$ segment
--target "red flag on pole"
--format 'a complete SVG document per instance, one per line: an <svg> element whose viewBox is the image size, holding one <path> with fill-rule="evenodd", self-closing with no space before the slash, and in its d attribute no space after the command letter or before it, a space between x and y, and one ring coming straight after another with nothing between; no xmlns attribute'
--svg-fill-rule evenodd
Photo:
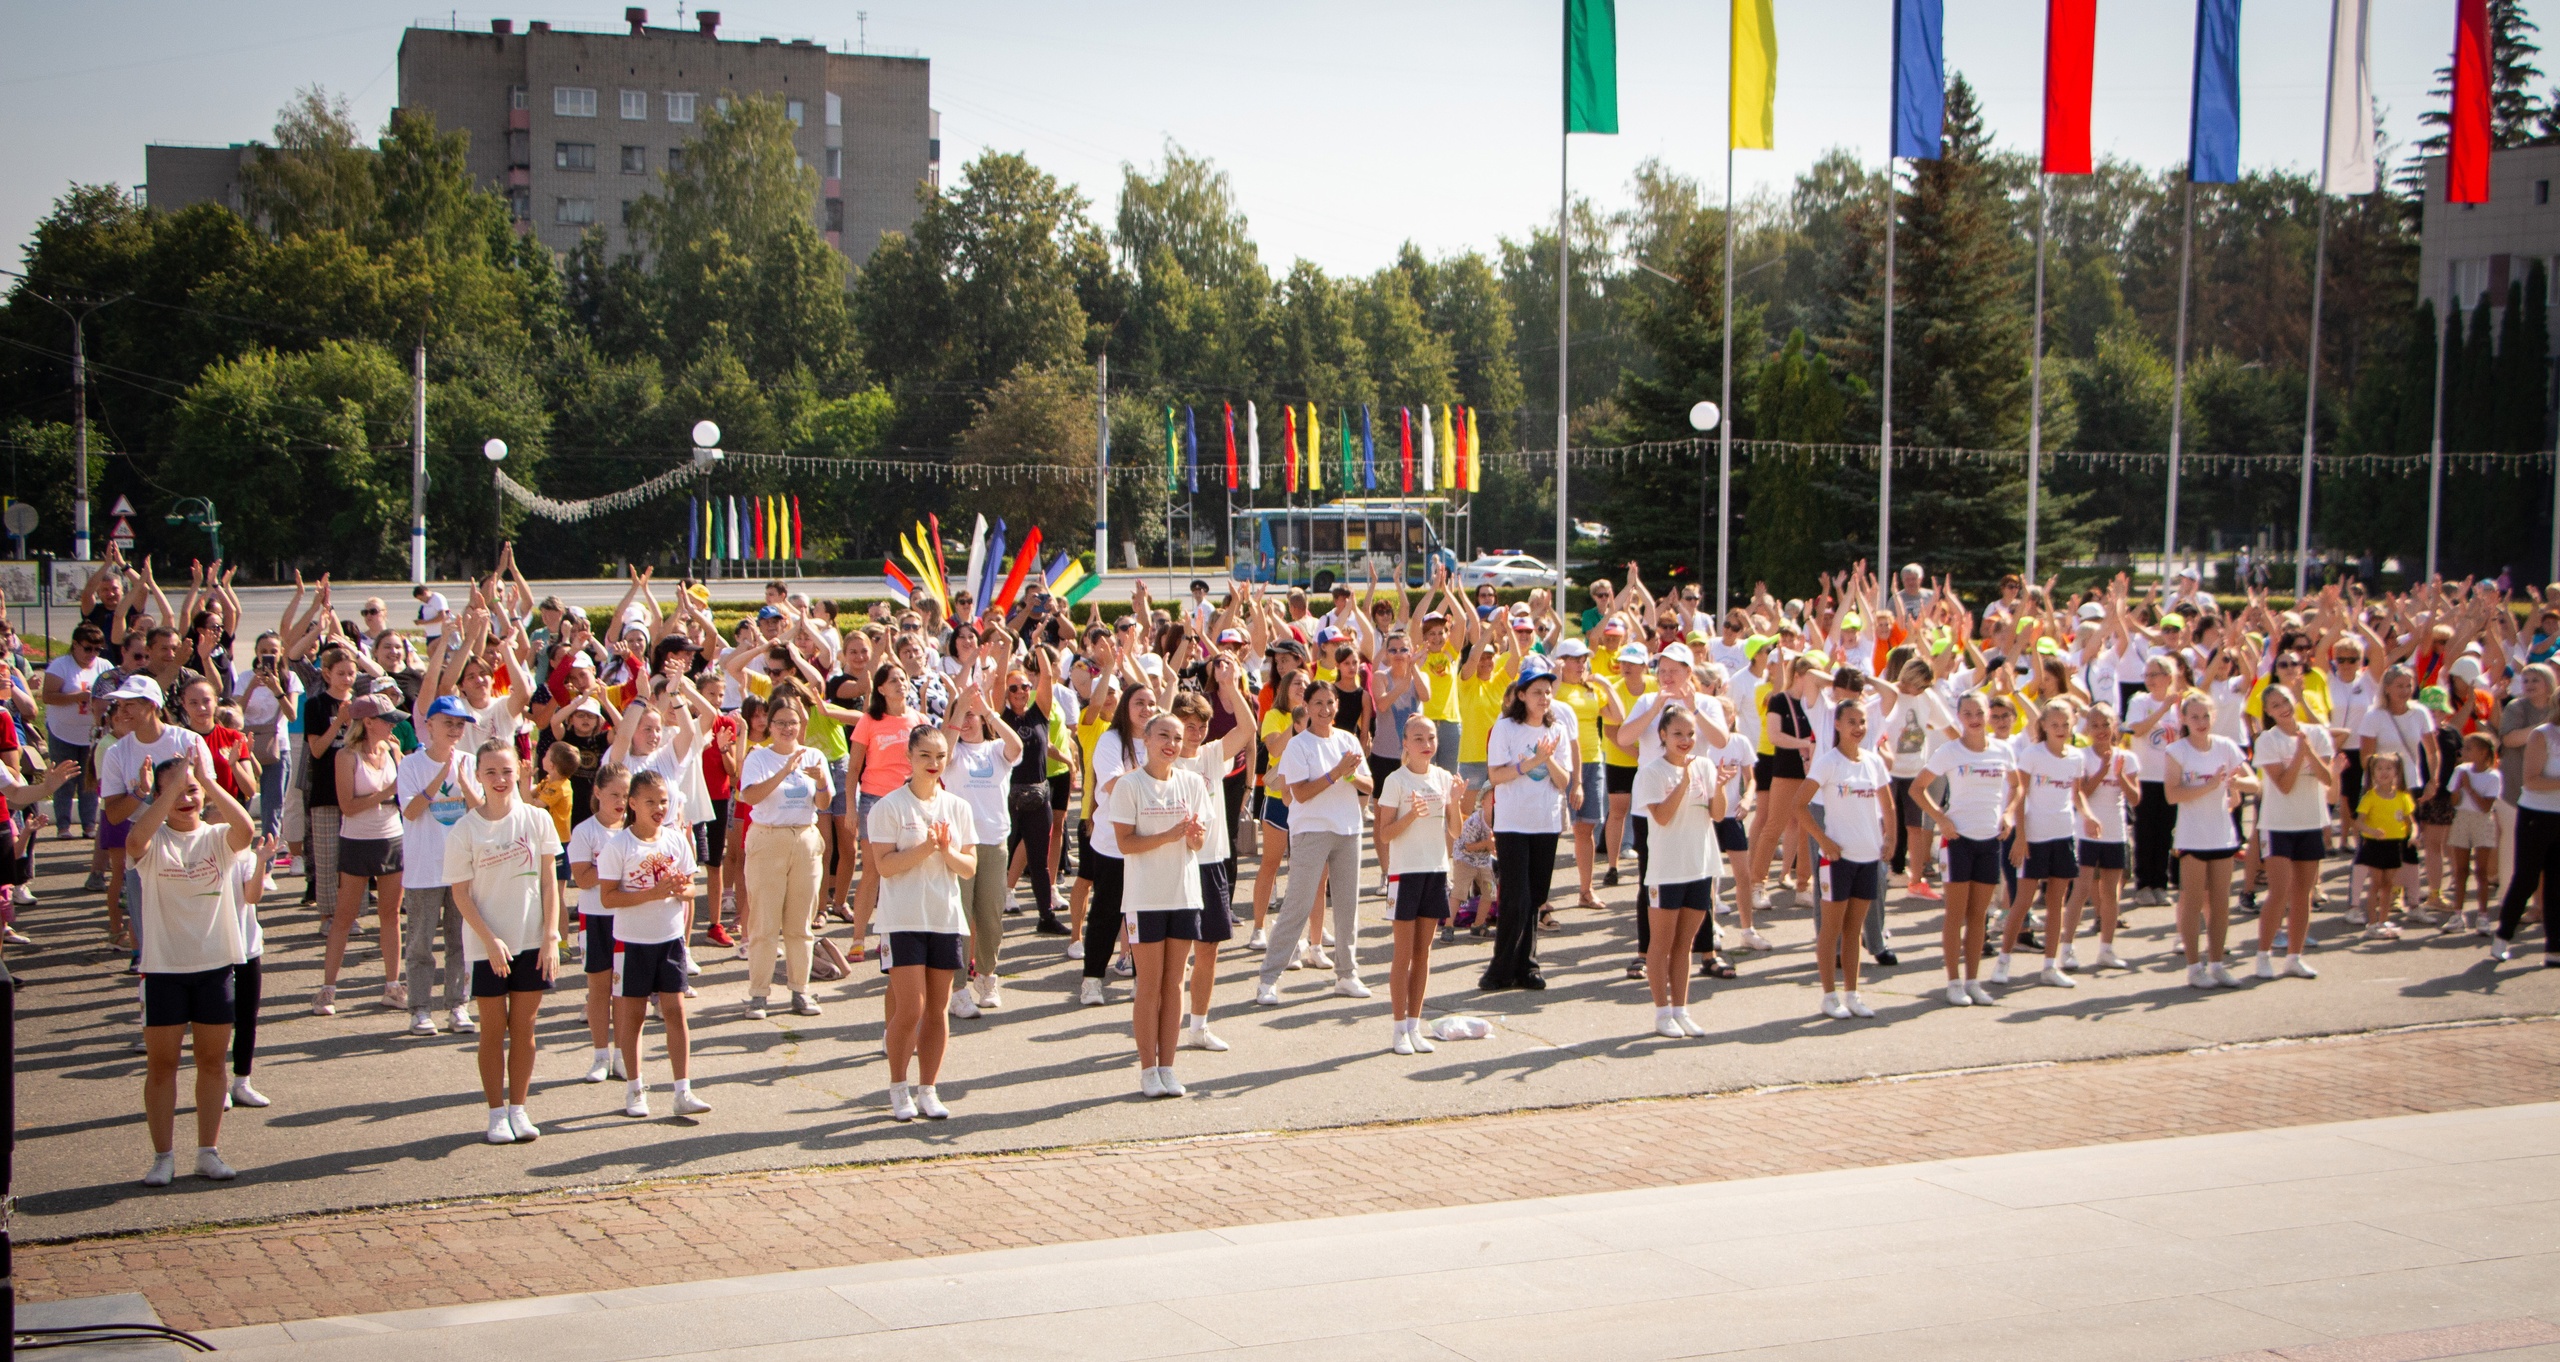
<svg viewBox="0 0 2560 1362"><path fill-rule="evenodd" d="M1225 451L1226 489L1231 492L1239 487L1238 465L1234 417L1232 402L1223 404Z"/></svg>
<svg viewBox="0 0 2560 1362"><path fill-rule="evenodd" d="M2489 68L2491 43L2486 0L2457 0L2457 30L2452 59L2451 108L2446 175L2446 201L2450 203L2479 203L2489 201L2492 140Z"/></svg>
<svg viewBox="0 0 2560 1362"><path fill-rule="evenodd" d="M791 555L795 560L805 557L805 521L800 497L795 494L791 497L791 528L792 536Z"/></svg>
<svg viewBox="0 0 2560 1362"><path fill-rule="evenodd" d="M1403 494L1410 495L1413 489L1413 446L1410 408L1399 408L1400 459L1402 484L1401 489Z"/></svg>
<svg viewBox="0 0 2560 1362"><path fill-rule="evenodd" d="M2097 0L2048 0L2044 130L2042 170L2051 174L2092 174L2091 139L2091 111Z"/></svg>
<svg viewBox="0 0 2560 1362"><path fill-rule="evenodd" d="M1284 406L1284 433L1285 491L1295 493L1298 489L1299 450L1294 405Z"/></svg>

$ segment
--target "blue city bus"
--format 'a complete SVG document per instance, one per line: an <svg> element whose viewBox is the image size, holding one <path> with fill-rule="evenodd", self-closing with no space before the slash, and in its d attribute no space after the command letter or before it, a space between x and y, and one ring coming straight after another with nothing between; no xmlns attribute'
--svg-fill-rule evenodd
<svg viewBox="0 0 2560 1362"><path fill-rule="evenodd" d="M1409 588L1426 585L1435 561L1455 573L1456 555L1443 543L1435 521L1448 510L1442 497L1341 499L1319 507L1237 509L1230 514L1235 579L1328 592L1336 580L1365 582L1373 569L1381 582L1400 577Z"/></svg>

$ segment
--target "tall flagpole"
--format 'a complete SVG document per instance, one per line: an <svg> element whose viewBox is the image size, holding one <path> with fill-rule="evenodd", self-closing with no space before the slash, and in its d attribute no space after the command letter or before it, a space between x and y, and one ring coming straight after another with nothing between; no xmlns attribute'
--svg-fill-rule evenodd
<svg viewBox="0 0 2560 1362"><path fill-rule="evenodd" d="M1729 553L1733 359L1732 355L1734 264L1733 192L1733 138L1729 127L1726 169L1723 259L1723 310L1722 375L1718 412L1719 458L1717 553L1717 617L1720 621L1729 607Z"/></svg>
<svg viewBox="0 0 2560 1362"><path fill-rule="evenodd" d="M2175 570L2180 466L2182 449L2183 391L2189 321L2192 235L2195 186L2190 165L2186 183L2180 266L2179 304L2175 340L2171 424L2167 473L2167 493L2161 578L2165 583Z"/></svg>
<svg viewBox="0 0 2560 1362"><path fill-rule="evenodd" d="M1555 461L1556 547L1554 568L1558 580L1552 606L1561 614L1566 608L1565 592L1569 522L1567 498L1567 456L1569 413L1569 133L1560 138L1560 171L1557 401Z"/></svg>
<svg viewBox="0 0 2560 1362"><path fill-rule="evenodd" d="M2041 368L2045 315L2049 177L2040 168L2038 180L2038 207L2031 359L2031 404L2028 446L2028 476L2024 563L2026 580L2031 583L2038 580L2039 511L2041 427Z"/></svg>
<svg viewBox="0 0 2560 1362"><path fill-rule="evenodd" d="M2444 396L2448 346L2446 336L2459 309L2459 298L2450 298L2446 323L2435 327L2436 348L2431 429L2425 569L2425 579L2431 581L2437 576L2442 471L2444 450ZM2485 294L2481 306L2488 305Z"/></svg>
<svg viewBox="0 0 2560 1362"><path fill-rule="evenodd" d="M1890 542L1893 432L1892 413L1898 195L1895 158L1888 155L1885 194L1887 213L1880 452L1879 457L1879 518L1875 578L1880 583L1891 583Z"/></svg>
<svg viewBox="0 0 2560 1362"><path fill-rule="evenodd" d="M2320 341L2325 273L2326 227L2329 210L2329 199L2324 182L2320 198L2315 254L2314 289L2310 321L2307 386L2297 516L2297 545L2294 593L2298 603L2307 590L2316 434L2317 390L2320 367Z"/></svg>

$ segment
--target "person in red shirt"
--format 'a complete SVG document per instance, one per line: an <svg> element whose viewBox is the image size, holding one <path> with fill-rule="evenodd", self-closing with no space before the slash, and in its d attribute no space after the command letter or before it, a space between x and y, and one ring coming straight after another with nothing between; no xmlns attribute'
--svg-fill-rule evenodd
<svg viewBox="0 0 2560 1362"><path fill-rule="evenodd" d="M737 711L721 711L722 694L727 678L715 668L701 672L696 681L705 700L719 715L712 723L700 754L705 788L712 805L712 819L696 826L696 857L704 871L706 900L711 906L711 921L705 937L713 946L730 947L737 943L723 920L727 913L725 859L730 836L730 811L737 773L731 766L744 725Z"/></svg>
<svg viewBox="0 0 2560 1362"><path fill-rule="evenodd" d="M225 792L246 804L258 785L258 771L247 736L239 727L223 725L218 717L220 706L212 683L200 677L189 681L179 696L180 714L186 728L202 737L212 760L216 781Z"/></svg>

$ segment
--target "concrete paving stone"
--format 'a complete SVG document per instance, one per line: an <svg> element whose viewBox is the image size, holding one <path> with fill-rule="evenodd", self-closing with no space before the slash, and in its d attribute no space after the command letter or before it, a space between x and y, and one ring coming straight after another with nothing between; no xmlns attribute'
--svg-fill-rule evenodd
<svg viewBox="0 0 2560 1362"><path fill-rule="evenodd" d="M2560 1251L2560 1201L2527 1201L2445 1210L2426 1210L2408 1214L2369 1217L2365 1222L2390 1232L2442 1245L2471 1257L2530 1255Z"/></svg>
<svg viewBox="0 0 2560 1362"><path fill-rule="evenodd" d="M878 1331L882 1324L821 1287L722 1300L631 1306L612 1311L590 1310L534 1318L548 1320L539 1332L543 1362L613 1362L617 1359L670 1357L701 1350L712 1339L727 1347L746 1347L782 1341L833 1339ZM240 1350L246 1362L286 1357L301 1362L443 1362L461 1356L518 1353L532 1323L520 1319L343 1334L318 1340Z"/></svg>
<svg viewBox="0 0 2560 1362"><path fill-rule="evenodd" d="M2187 1362L2208 1351L2238 1347L2271 1348L2321 1338L2317 1333L2206 1297L2131 1302L2049 1314L1994 1318L1817 1340L1718 1356L1738 1362L1870 1362L1886 1357L1898 1362L2142 1362ZM2263 1362L2282 1362L2283 1353L2260 1352Z"/></svg>
<svg viewBox="0 0 2560 1362"><path fill-rule="evenodd" d="M1405 1273L1383 1266L1377 1275L1334 1283L1319 1293L1307 1289L1233 1290L1169 1303L1171 1307L1241 1344L1278 1343L1399 1328L1420 1330L1438 1339L1434 1325L1464 1321L1489 1321L1532 1316L1538 1311L1590 1306L1605 1308L1713 1295L1733 1289L1735 1283L1657 1253L1615 1252L1567 1259L1436 1271L1425 1263Z"/></svg>
<svg viewBox="0 0 2560 1362"><path fill-rule="evenodd" d="M2207 1293L2245 1286L2272 1286L2463 1261L2457 1251L2355 1222L2343 1221L2210 1237L2179 1238L2126 1251L2102 1249L2056 1255L2016 1281L2016 1289L2044 1305L2064 1311Z"/></svg>
<svg viewBox="0 0 2560 1362"><path fill-rule="evenodd" d="M1397 1331L1339 1336L1220 1350L1193 1355L1184 1362L1465 1362L1463 1355L1411 1331Z"/></svg>
<svg viewBox="0 0 2560 1362"><path fill-rule="evenodd" d="M2338 1338L2354 1338L2485 1322L2548 1309L2549 1294L2560 1284L2560 1255L2540 1255L2533 1258L2493 1260L2352 1275L2211 1293L2217 1299Z"/></svg>
<svg viewBox="0 0 2560 1362"><path fill-rule="evenodd" d="M1147 1303L1045 1315L983 1320L903 1330L879 1340L880 1356L893 1347L900 1362L1135 1362L1208 1353L1228 1347L1231 1341L1157 1304ZM853 1344L842 1338L814 1338L805 1340L680 1354L670 1362L842 1362L849 1355L872 1355L868 1344Z"/></svg>
<svg viewBox="0 0 2560 1362"><path fill-rule="evenodd" d="M1891 1272L1932 1269L1967 1271L2082 1251L2139 1253L2176 1240L2174 1236L2081 1206L2046 1206L2022 1210L1936 1216L1884 1225L1799 1231L1730 1242L1667 1248L1663 1251L1752 1287L1839 1280Z"/></svg>
<svg viewBox="0 0 2560 1362"><path fill-rule="evenodd" d="M2268 1132L2244 1132L2200 1144L2192 1158L2162 1169L2127 1148L2108 1149L2082 1160L2052 1157L2062 1151L1981 1167L1960 1165L1930 1175L1931 1182L2006 1206L2021 1207L2104 1200L2123 1195L2209 1191L2238 1186L2261 1186L2288 1180L2350 1175L2428 1165L2437 1161L2333 1135L2306 1136L2279 1142Z"/></svg>
<svg viewBox="0 0 2560 1362"><path fill-rule="evenodd" d="M1525 1362L1586 1353L1631 1362L1731 1352L1916 1326L1985 1319L2032 1310L2033 1306L1977 1277L1925 1272L1735 1291L1709 1298L1688 1297L1611 1307L1576 1308L1422 1328L1424 1335L1480 1362Z"/></svg>
<svg viewBox="0 0 2560 1362"><path fill-rule="evenodd" d="M2262 1185L2221 1187L2206 1191L2116 1197L2099 1204L2109 1213L2191 1237L2213 1237L2234 1227L2271 1228L2321 1224L2397 1212L2410 1204L2406 1189L2420 1190L2419 1204L2454 1210L2515 1200L2515 1185L2549 1185L2545 1183L2510 1184L2487 1174L2485 1164L2435 1164L2388 1172L2274 1181Z"/></svg>

